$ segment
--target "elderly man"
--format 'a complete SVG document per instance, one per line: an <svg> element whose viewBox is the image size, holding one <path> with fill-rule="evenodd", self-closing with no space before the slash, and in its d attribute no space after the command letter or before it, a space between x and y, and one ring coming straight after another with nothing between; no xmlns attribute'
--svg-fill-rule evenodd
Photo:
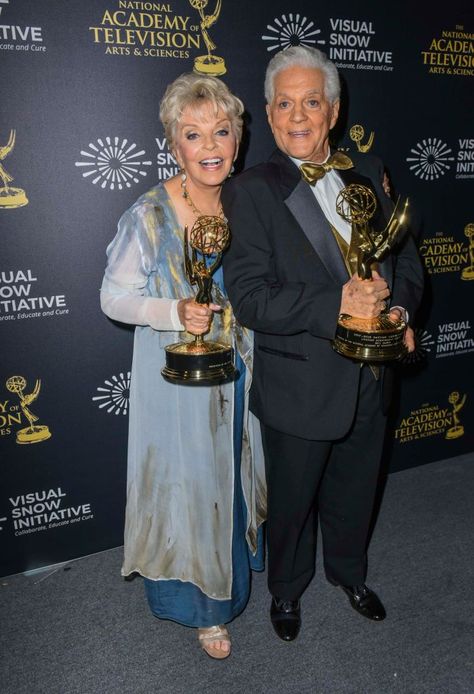
<svg viewBox="0 0 474 694"><path fill-rule="evenodd" d="M268 585L272 595L271 618L276 634L286 642L296 638L301 624L300 597L314 574L318 514L322 533L324 565L327 580L345 591L353 608L368 619L383 620L386 611L375 593L365 584L367 568L367 542L378 476L390 391L390 370L359 364L335 352L331 345L340 313L366 318L376 317L389 301L392 318L414 314L422 291L422 270L412 239L407 237L373 274L373 281L363 281L349 273L343 255L351 241L351 226L335 213L338 191L351 182L381 190L368 179L357 174L347 157L330 155L329 133L338 118L340 85L336 68L319 50L298 46L277 53L268 66L265 83L268 120L278 148L267 163L256 166L227 183L223 192L224 210L229 219L234 239L223 263L228 292L239 322L255 331L254 375L250 397L251 408L261 421L266 460L268 492ZM300 167L305 162L325 165L310 182L302 178ZM386 195L378 204L379 222L384 228L391 203ZM414 349L412 330L404 338L409 349Z"/></svg>

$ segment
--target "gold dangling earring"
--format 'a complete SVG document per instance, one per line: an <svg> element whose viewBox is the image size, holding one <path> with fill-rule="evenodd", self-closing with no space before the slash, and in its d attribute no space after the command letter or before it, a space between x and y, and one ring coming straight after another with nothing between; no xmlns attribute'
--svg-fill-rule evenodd
<svg viewBox="0 0 474 694"><path fill-rule="evenodd" d="M187 176L187 175L184 168L182 168L181 171L181 178L182 198L187 199L189 194L188 194L186 186Z"/></svg>
<svg viewBox="0 0 474 694"><path fill-rule="evenodd" d="M196 207L186 187L187 175L183 167L181 170L181 180L182 196L193 211L197 216L202 216L202 212Z"/></svg>

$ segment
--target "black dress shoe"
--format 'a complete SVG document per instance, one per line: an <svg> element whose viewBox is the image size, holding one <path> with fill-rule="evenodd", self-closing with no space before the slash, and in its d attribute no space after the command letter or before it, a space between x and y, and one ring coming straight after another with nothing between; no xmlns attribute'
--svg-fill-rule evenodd
<svg viewBox="0 0 474 694"><path fill-rule="evenodd" d="M291 641L295 639L299 632L301 624L300 607L299 600L294 601L288 600L284 600L274 597L272 600L270 614L273 627L278 637L285 641Z"/></svg>
<svg viewBox="0 0 474 694"><path fill-rule="evenodd" d="M348 586L340 585L343 591L347 594L351 605L358 613L367 618L376 621L382 621L386 616L386 612L383 605L377 595L366 584L356 586ZM333 585L338 585L334 582Z"/></svg>

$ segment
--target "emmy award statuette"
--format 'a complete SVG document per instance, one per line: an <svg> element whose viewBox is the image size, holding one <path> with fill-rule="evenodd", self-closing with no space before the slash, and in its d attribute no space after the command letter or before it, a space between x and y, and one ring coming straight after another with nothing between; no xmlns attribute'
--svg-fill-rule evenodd
<svg viewBox="0 0 474 694"><path fill-rule="evenodd" d="M2 161L8 156L15 146L16 134L16 130L11 130L8 142L3 146L0 145L0 178L4 184L0 188L0 208L11 209L22 207L28 204L28 199L23 189L9 186L9 183L14 179L3 166Z"/></svg>
<svg viewBox="0 0 474 694"><path fill-rule="evenodd" d="M201 34L207 49L207 55L197 56L194 61L194 72L201 74L210 75L215 77L220 76L226 73L226 68L224 58L212 55L212 52L216 47L210 37L208 30L217 20L220 14L222 0L217 0L214 12L206 15L204 11L208 4L208 0L189 0L191 6L198 11L201 19L200 24Z"/></svg>
<svg viewBox="0 0 474 694"><path fill-rule="evenodd" d="M197 335L192 343L175 343L166 347L166 365L161 372L166 381L173 383L192 385L213 385L233 380L237 374L233 364L233 348L216 341L205 341L202 335ZM221 263L222 255L230 241L230 233L226 221L220 217L202 215L196 220L189 234L186 226L184 230L184 264L187 279L191 285L197 285L198 289L195 299L196 303L208 305L212 300L212 275ZM189 251L191 247L191 257Z"/></svg>
<svg viewBox="0 0 474 694"><path fill-rule="evenodd" d="M369 221L375 213L377 204L376 197L370 188L356 184L351 184L341 190L336 200L336 207L338 214L352 225L351 251L356 253L355 262L359 278L368 281L372 281L372 266L384 256L395 244L405 220L408 201L404 203L402 215L398 215L398 202L386 228L378 232L369 227ZM338 353L358 361L373 363L397 359L403 356L406 352L404 341L406 326L404 320L394 321L390 319L388 311L384 311L377 317L371 319L355 317L345 314L340 314L333 346Z"/></svg>
<svg viewBox="0 0 474 694"><path fill-rule="evenodd" d="M16 440L18 444L31 444L40 442L48 439L52 436L47 425L34 425L34 422L38 421L38 417L31 412L28 407L31 403L37 399L41 388L41 381L37 379L33 391L29 394L25 395L23 391L26 387L26 379L21 376L12 376L6 380L6 388L11 392L17 394L20 400L20 405L22 413L29 423L29 427L18 430L16 434Z"/></svg>

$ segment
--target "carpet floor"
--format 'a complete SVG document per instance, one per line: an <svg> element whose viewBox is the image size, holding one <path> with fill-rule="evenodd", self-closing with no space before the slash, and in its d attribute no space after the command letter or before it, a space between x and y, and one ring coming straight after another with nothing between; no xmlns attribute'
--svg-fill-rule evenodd
<svg viewBox="0 0 474 694"><path fill-rule="evenodd" d="M320 565L302 600L303 626L298 640L289 644L276 639L268 617L269 603L265 574L254 574L252 594L245 612L230 625L233 642L232 656L224 661L213 661L198 648L195 630L154 618L147 609L141 578L126 582L120 576L121 548L110 550L32 575L20 575L0 580L1 658L0 691L4 694L243 694L474 694L474 453L390 475L370 548L368 584L375 589L384 602L388 615L383 623L372 623L353 612L344 593L326 582Z"/></svg>

